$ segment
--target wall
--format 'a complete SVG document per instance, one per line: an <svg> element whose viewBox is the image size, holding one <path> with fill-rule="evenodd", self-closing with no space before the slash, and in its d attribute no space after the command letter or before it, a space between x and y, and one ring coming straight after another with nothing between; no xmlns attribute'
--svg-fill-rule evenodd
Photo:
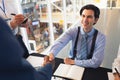
<svg viewBox="0 0 120 80"><path fill-rule="evenodd" d="M101 11L101 17L97 25L96 24L96 28L100 29L106 36L106 44L105 53L104 60L102 66L109 68L113 67L112 66L112 62L114 61L114 59L117 55L120 42L120 34L119 36L120 32L120 14L119 16L120 12L120 9L104 9L102 10Z"/></svg>

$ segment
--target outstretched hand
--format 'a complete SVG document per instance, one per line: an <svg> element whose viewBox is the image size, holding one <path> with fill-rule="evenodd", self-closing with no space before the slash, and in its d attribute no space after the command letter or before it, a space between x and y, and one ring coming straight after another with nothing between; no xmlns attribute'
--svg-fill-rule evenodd
<svg viewBox="0 0 120 80"><path fill-rule="evenodd" d="M47 64L51 64L53 69L54 69L55 64L55 60L50 61L49 58L49 56L45 56L44 59L43 66L45 66Z"/></svg>

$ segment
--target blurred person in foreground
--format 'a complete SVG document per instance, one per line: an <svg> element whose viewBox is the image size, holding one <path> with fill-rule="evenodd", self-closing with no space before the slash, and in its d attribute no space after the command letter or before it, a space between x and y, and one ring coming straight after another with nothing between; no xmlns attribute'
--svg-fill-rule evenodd
<svg viewBox="0 0 120 80"><path fill-rule="evenodd" d="M51 80L52 72L52 67L53 62L50 62L48 61L49 57L47 56L44 58L46 63L44 63L42 68L38 69L38 72L23 58L21 53L23 53L23 50L20 45L18 41L13 34L10 28L5 21L1 18L0 19L0 37L1 35L0 42L0 54L1 52L0 57L0 80Z"/></svg>

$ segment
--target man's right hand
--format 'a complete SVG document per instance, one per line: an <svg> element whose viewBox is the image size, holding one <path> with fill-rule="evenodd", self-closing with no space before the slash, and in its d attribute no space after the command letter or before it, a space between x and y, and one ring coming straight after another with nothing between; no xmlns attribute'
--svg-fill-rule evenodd
<svg viewBox="0 0 120 80"><path fill-rule="evenodd" d="M49 56L49 61L53 61L55 57L53 53L50 53Z"/></svg>
<svg viewBox="0 0 120 80"><path fill-rule="evenodd" d="M55 61L54 58L51 62L49 59L50 57L49 56L45 56L44 59L43 66L45 66L47 64L51 64L52 65L52 69L54 69L55 65Z"/></svg>

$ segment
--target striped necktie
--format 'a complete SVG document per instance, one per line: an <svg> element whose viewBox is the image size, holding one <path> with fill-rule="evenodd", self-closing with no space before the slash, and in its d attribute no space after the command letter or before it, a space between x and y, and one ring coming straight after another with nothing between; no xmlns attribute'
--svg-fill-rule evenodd
<svg viewBox="0 0 120 80"><path fill-rule="evenodd" d="M88 48L87 43L87 38L88 38L87 34L83 35L82 34L81 44L80 57L81 60L86 59L87 59L87 52L88 54L87 46Z"/></svg>

